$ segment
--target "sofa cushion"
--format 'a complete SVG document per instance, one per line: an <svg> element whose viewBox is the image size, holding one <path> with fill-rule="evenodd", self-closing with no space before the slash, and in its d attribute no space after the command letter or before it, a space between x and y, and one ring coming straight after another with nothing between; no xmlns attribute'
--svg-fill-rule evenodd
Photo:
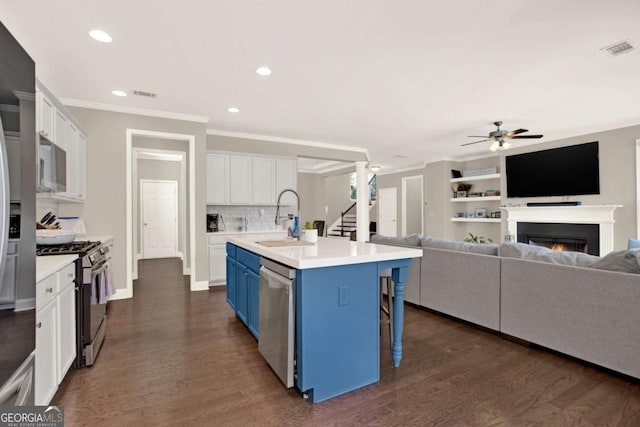
<svg viewBox="0 0 640 427"><path fill-rule="evenodd" d="M632 249L630 250L624 250L612 252L601 258L591 266L592 268L606 270L629 273L640 274L640 249Z"/></svg>
<svg viewBox="0 0 640 427"><path fill-rule="evenodd" d="M376 234L370 237L370 242L372 243L390 245L396 246L411 247L420 247L420 242L422 235L418 234L414 234L406 236L400 237L383 236L383 235Z"/></svg>
<svg viewBox="0 0 640 427"><path fill-rule="evenodd" d="M420 241L423 248L427 248L442 249L454 251L497 256L499 247L497 244L490 243L488 244L477 244L459 241L456 241L441 239L426 236Z"/></svg>
<svg viewBox="0 0 640 427"><path fill-rule="evenodd" d="M503 243L500 247L500 252L501 256L509 258L514 258L572 266L586 267L590 267L600 259L599 257L579 252L561 251L554 251L548 248L540 246L536 246L523 243Z"/></svg>

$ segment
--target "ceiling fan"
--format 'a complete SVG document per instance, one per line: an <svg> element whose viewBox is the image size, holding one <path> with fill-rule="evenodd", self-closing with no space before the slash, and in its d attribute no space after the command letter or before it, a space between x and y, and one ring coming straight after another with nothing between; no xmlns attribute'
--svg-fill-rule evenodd
<svg viewBox="0 0 640 427"><path fill-rule="evenodd" d="M460 146L465 146L479 143L494 140L489 149L492 151L503 150L508 149L511 145L506 139L533 139L542 138L544 135L519 135L529 131L526 129L519 129L512 131L501 130L502 121L496 121L492 123L498 128L494 131L490 132L488 136L470 136L468 137L481 138L485 138L481 140L463 144Z"/></svg>

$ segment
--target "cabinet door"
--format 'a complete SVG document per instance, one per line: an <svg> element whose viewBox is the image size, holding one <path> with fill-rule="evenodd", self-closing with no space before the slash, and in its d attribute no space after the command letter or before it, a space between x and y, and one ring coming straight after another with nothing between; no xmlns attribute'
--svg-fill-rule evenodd
<svg viewBox="0 0 640 427"><path fill-rule="evenodd" d="M56 337L56 303L55 299L36 312L36 345L35 368L35 405L48 405L57 389L57 360Z"/></svg>
<svg viewBox="0 0 640 427"><path fill-rule="evenodd" d="M227 256L226 259L226 270L227 274L226 281L226 295L228 304L230 305L232 309L236 310L237 300L237 264L235 260Z"/></svg>
<svg viewBox="0 0 640 427"><path fill-rule="evenodd" d="M85 200L86 196L86 136L79 133L77 139L77 154L76 158L77 174L76 180L77 180L76 186L78 194L77 195L78 199Z"/></svg>
<svg viewBox="0 0 640 427"><path fill-rule="evenodd" d="M240 263L237 263L236 275L237 277L237 293L236 312L238 316L246 325L248 321L248 298L247 277L248 275L246 266Z"/></svg>
<svg viewBox="0 0 640 427"><path fill-rule="evenodd" d="M66 286L57 297L57 301L58 305L57 309L58 313L57 317L58 321L57 327L58 355L57 384L60 384L73 362L76 356L76 347L75 336L76 332L75 315L76 311L75 300L75 285L66 283ZM65 277L61 277L62 284L64 280L69 280Z"/></svg>
<svg viewBox="0 0 640 427"><path fill-rule="evenodd" d="M209 245L209 282L224 282L226 275L226 248L225 244L218 244L216 245Z"/></svg>
<svg viewBox="0 0 640 427"><path fill-rule="evenodd" d="M55 120L55 108L51 100L46 97L42 92L38 92L37 101L37 113L38 121L37 125L39 133L49 139L55 142L54 126Z"/></svg>
<svg viewBox="0 0 640 427"><path fill-rule="evenodd" d="M276 159L276 197L285 189L291 189L297 192L297 163L295 159ZM281 205L295 206L297 203L296 196L289 192L282 195Z"/></svg>
<svg viewBox="0 0 640 427"><path fill-rule="evenodd" d="M229 204L229 181L228 177L229 171L229 156L220 154L207 154L207 204Z"/></svg>
<svg viewBox="0 0 640 427"><path fill-rule="evenodd" d="M240 204L247 205L252 204L252 158L247 156L229 156L229 196L231 204Z"/></svg>
<svg viewBox="0 0 640 427"><path fill-rule="evenodd" d="M248 326L253 335L257 338L259 337L259 276L254 272L247 269L248 306Z"/></svg>
<svg viewBox="0 0 640 427"><path fill-rule="evenodd" d="M67 126L67 120L63 112L56 109L55 112L55 143L64 150L67 150L66 136Z"/></svg>
<svg viewBox="0 0 640 427"><path fill-rule="evenodd" d="M271 158L253 157L253 204L275 204L276 190L276 160Z"/></svg>
<svg viewBox="0 0 640 427"><path fill-rule="evenodd" d="M78 135L78 130L72 123L68 122L67 127L67 173L66 194L71 197L77 197L78 193L78 171L77 167Z"/></svg>
<svg viewBox="0 0 640 427"><path fill-rule="evenodd" d="M17 260L17 255L7 255L3 280L0 286L0 303L13 303L15 300L16 272Z"/></svg>

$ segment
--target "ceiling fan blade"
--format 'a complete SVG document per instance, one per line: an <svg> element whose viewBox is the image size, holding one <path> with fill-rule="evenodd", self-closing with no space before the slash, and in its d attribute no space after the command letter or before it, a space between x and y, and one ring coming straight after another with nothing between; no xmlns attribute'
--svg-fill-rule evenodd
<svg viewBox="0 0 640 427"><path fill-rule="evenodd" d="M460 145L463 146L471 145L484 142L491 140L489 139L484 139L482 140L481 140L473 142L462 144Z"/></svg>
<svg viewBox="0 0 640 427"><path fill-rule="evenodd" d="M512 139L534 139L541 138L544 136L542 135L521 135L519 136L513 136Z"/></svg>
<svg viewBox="0 0 640 427"><path fill-rule="evenodd" d="M467 137L482 138L487 138L487 135L484 135L480 136L477 135L473 136L469 136Z"/></svg>
<svg viewBox="0 0 640 427"><path fill-rule="evenodd" d="M509 137L511 137L511 136L526 132L528 132L528 130L526 129L521 129L523 128L515 130L514 131L508 132Z"/></svg>

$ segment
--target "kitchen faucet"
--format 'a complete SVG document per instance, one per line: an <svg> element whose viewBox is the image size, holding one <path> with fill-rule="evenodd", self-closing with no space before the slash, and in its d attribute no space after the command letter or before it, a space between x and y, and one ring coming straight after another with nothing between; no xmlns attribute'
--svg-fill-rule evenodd
<svg viewBox="0 0 640 427"><path fill-rule="evenodd" d="M277 206L275 219L275 223L276 225L280 225L280 219L283 218L288 218L288 216L286 216L280 217L279 213L280 209L280 203L282 195L286 192L291 192L296 196L297 200L297 209L298 207L297 213L298 219L300 215L300 198L297 192L291 189L285 189L280 192L280 193L277 200Z"/></svg>

